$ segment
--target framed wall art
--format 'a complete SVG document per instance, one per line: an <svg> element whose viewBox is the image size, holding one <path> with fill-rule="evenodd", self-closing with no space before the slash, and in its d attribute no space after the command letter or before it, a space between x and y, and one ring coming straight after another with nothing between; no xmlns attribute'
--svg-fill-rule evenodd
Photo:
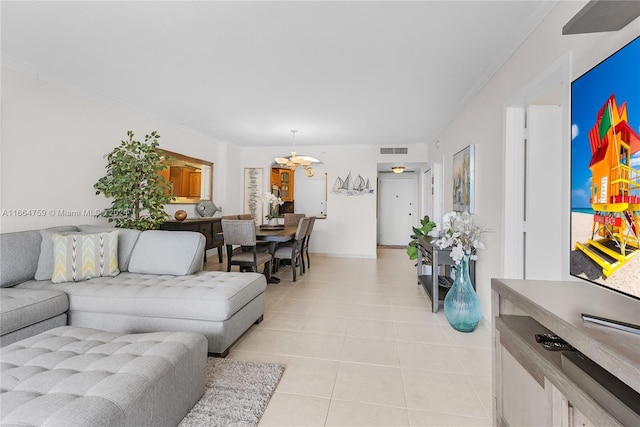
<svg viewBox="0 0 640 427"><path fill-rule="evenodd" d="M466 211L470 213L474 213L474 177L475 173L474 160L475 155L474 144L469 146L455 154L453 158L453 210L462 212Z"/></svg>
<svg viewBox="0 0 640 427"><path fill-rule="evenodd" d="M263 204L262 200L263 190L263 168L244 168L244 213L250 213L257 223L260 224L263 216Z"/></svg>

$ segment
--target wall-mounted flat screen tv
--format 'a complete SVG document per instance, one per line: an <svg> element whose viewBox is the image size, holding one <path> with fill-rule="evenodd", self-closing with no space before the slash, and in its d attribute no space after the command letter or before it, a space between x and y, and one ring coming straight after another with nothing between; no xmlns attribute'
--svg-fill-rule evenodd
<svg viewBox="0 0 640 427"><path fill-rule="evenodd" d="M635 298L640 298L640 36L572 82L571 120L572 124L571 165L571 238L570 274Z"/></svg>

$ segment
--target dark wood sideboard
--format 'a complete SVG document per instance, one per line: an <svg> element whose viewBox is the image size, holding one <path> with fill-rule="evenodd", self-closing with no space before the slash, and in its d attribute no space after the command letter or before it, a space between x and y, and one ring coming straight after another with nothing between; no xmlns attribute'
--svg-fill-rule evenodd
<svg viewBox="0 0 640 427"><path fill-rule="evenodd" d="M210 217L208 218L189 218L183 221L171 220L165 221L160 227L161 230L179 231L189 231L202 233L206 237L205 256L205 262L206 260L206 250L217 248L218 250L218 259L221 264L222 262L222 249L224 245L224 241L222 233L221 217Z"/></svg>

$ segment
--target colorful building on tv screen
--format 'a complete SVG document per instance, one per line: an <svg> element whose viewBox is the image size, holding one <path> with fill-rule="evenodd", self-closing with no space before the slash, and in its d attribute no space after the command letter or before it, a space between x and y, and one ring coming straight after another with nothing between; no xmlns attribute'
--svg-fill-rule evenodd
<svg viewBox="0 0 640 427"><path fill-rule="evenodd" d="M605 278L609 276L640 252L639 246L640 238L640 170L632 168L631 157L640 151L640 136L628 123L628 107L625 101L618 106L614 95L610 95L598 113L595 124L589 132L591 155L589 166L592 176L591 196L590 203L594 212L591 239L584 243L576 243L576 249L583 252L601 267Z"/></svg>

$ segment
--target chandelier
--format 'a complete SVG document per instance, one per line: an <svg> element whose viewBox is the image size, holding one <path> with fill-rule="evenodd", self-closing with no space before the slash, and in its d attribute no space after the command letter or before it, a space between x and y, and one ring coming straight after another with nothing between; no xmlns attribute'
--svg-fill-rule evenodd
<svg viewBox="0 0 640 427"><path fill-rule="evenodd" d="M275 158L275 162L281 167L285 167L291 170L295 171L298 166L302 166L305 170L313 161L304 157L300 157L296 155L295 146L295 135L298 130L291 130L293 141L293 145L290 158L278 157Z"/></svg>

